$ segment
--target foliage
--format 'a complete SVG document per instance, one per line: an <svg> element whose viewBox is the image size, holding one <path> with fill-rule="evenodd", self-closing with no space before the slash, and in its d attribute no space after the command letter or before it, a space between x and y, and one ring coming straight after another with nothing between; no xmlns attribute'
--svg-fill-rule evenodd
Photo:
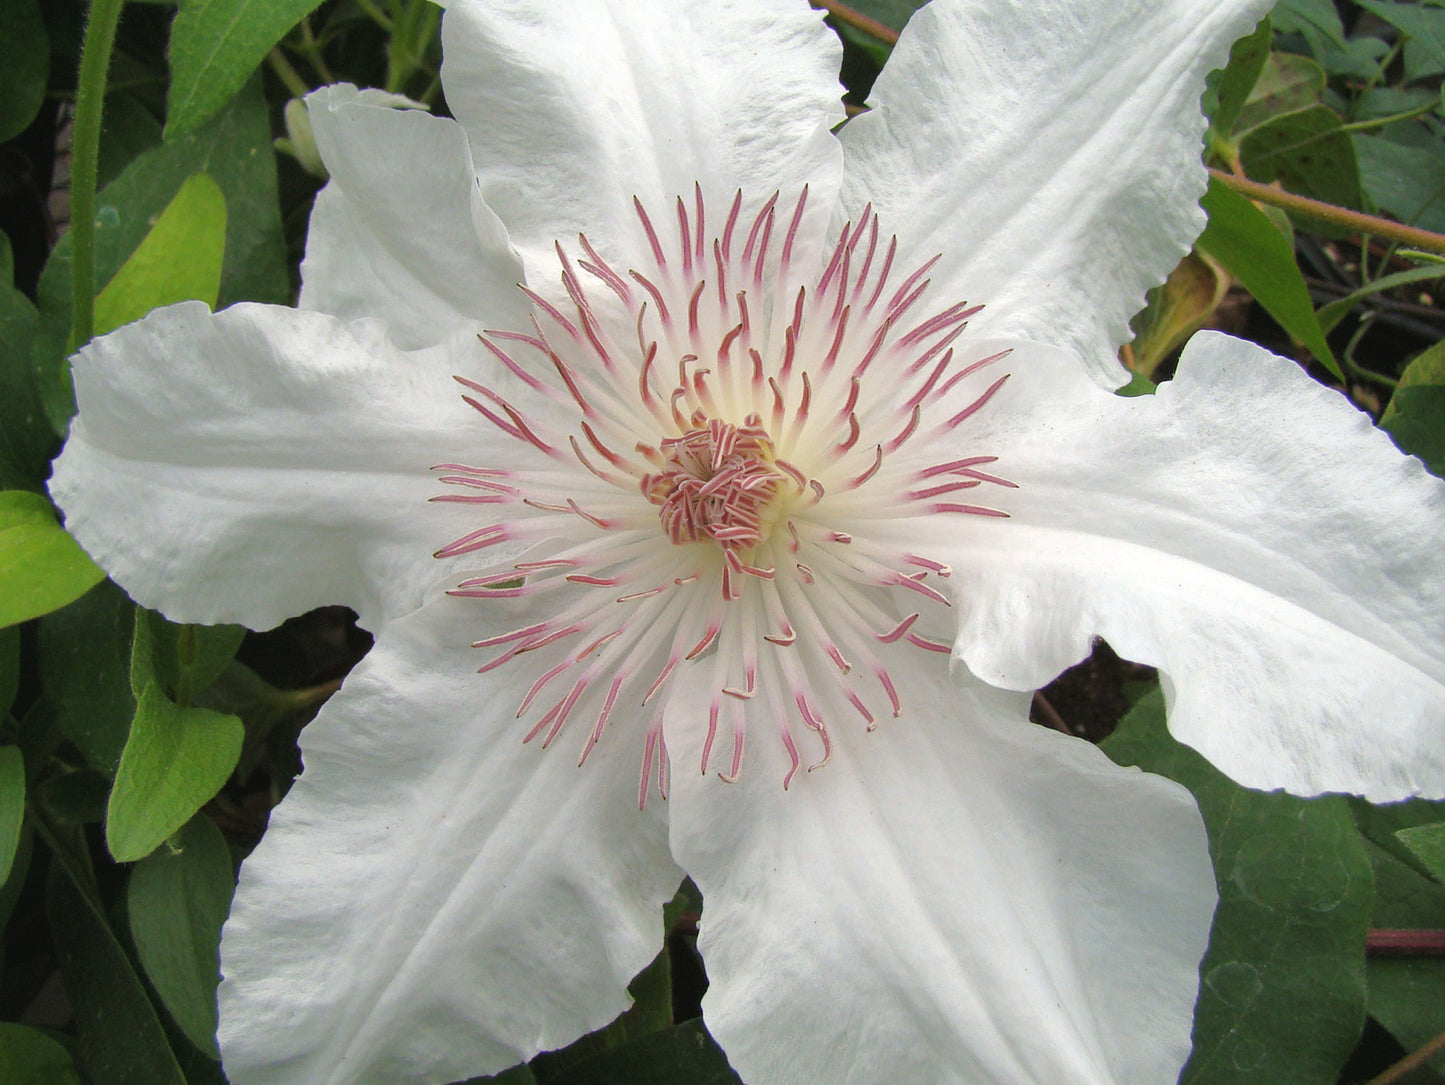
<svg viewBox="0 0 1445 1085"><path fill-rule="evenodd" d="M175 626L127 601L65 533L43 487L74 406L64 359L73 347L75 231L47 234L50 215L63 216L63 182L51 155L73 102L84 10L80 0L9 0L0 7L0 130L6 173L42 178L27 214L0 243L0 630L0 922L50 938L4 944L0 1080L45 1083L201 1085L222 1081L214 1040L217 945L236 869L295 770L294 736L365 645L333 612L263 637L237 629ZM1245 179L1436 232L1445 231L1445 6L1437 0L1283 0L1210 83L1208 227L1193 254L1152 296L1123 355L1143 386L1167 374L1181 342L1202 325L1227 326L1295 357L1378 413L1397 444L1445 472L1445 312L1437 302L1442 264L1379 229L1251 201L1233 183ZM306 218L318 181L282 149L306 144L289 101L334 78L378 86L441 110L437 8L413 0L198 0L127 7L110 68L92 233L97 333L184 297L216 304L294 299ZM1114 758L1174 777L1196 794L1208 824L1221 897L1199 1003L1188 1085L1257 1082L1322 1085L1338 1080L1350 1055L1373 1072L1397 1052L1357 1045L1367 1015L1408 1049L1445 1029L1445 959L1366 957L1366 927L1445 927L1445 807L1415 804L1404 814L1243 791L1165 734L1158 691L1146 692L1105 746ZM608 1029L492 1080L511 1083L718 1082L737 1080L695 1016L702 979L690 942L700 902L685 889L665 916L669 948L634 984L635 1008ZM888 35L861 29L842 10L831 18L845 41L844 77L859 105L889 51ZM914 10L913 0L859 0L857 10L896 31ZM46 1017L42 987L51 974L63 978L69 1010Z"/></svg>

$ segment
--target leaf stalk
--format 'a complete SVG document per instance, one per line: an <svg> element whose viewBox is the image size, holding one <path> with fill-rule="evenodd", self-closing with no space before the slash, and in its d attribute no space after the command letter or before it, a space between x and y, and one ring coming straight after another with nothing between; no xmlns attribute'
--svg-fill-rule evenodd
<svg viewBox="0 0 1445 1085"><path fill-rule="evenodd" d="M1445 253L1445 235L1436 233L1287 192L1276 187L1249 180L1215 168L1210 168L1209 173L1214 178L1248 198L1338 226L1351 231L1377 236L1436 253Z"/></svg>
<svg viewBox="0 0 1445 1085"><path fill-rule="evenodd" d="M896 44L900 34L887 25L835 0L809 0L812 6L826 11L833 18L889 45Z"/></svg>
<svg viewBox="0 0 1445 1085"><path fill-rule="evenodd" d="M1436 1055L1445 1050L1445 1032L1442 1032L1414 1051L1369 1081L1366 1085L1392 1085L1414 1070L1424 1065Z"/></svg>
<svg viewBox="0 0 1445 1085"><path fill-rule="evenodd" d="M72 278L72 343L76 348L92 339L94 324L94 263L99 144L107 77L117 29L124 0L92 0L84 34L76 98L76 118L73 133L71 190Z"/></svg>

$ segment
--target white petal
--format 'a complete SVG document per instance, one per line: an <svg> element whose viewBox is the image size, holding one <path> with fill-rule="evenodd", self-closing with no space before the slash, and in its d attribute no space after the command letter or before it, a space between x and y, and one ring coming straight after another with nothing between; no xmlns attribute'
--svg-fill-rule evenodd
<svg viewBox="0 0 1445 1085"><path fill-rule="evenodd" d="M263 629L320 604L343 603L356 609L369 629L420 605L426 588L449 581L449 572L431 553L467 529L464 507L427 502L442 489L430 468L477 451L494 429L467 407L450 375L468 372L480 351L474 340L407 354L395 349L377 322L344 323L324 314L244 303L212 316L199 302L165 308L93 342L76 356L73 371L80 410L49 487L80 544L138 601L182 622L237 622Z"/></svg>
<svg viewBox="0 0 1445 1085"><path fill-rule="evenodd" d="M1121 654L1164 671L1172 731L1244 785L1297 792L1352 791L1378 801L1445 793L1445 670L1440 617L1445 608L1445 484L1403 455L1347 401L1260 347L1204 332L1187 347L1176 376L1154 396L1122 400L1080 379L1067 356L1024 346L1008 361L1014 373L999 395L970 421L969 448L1001 457L992 469L1019 485L991 501L1011 519L910 525L904 531L929 531L954 570L953 591L961 624L957 651L982 679L1012 688L1035 688L1088 652L1092 637L1102 636Z"/></svg>
<svg viewBox="0 0 1445 1085"><path fill-rule="evenodd" d="M313 208L302 275L301 305L345 318L374 317L386 321L393 339L402 347L413 348L440 342L461 328L526 327L527 304L516 284L522 280L522 268L498 219L481 203L465 134L456 121L372 104L352 86L325 87L308 97L309 114L318 147L332 178Z"/></svg>
<svg viewBox="0 0 1445 1085"><path fill-rule="evenodd" d="M1204 825L1188 792L1165 779L1113 766L1096 747L1026 723L1027 697L994 690L962 675L950 681L945 660L933 657L900 668L905 711L872 733L838 725L832 762L780 789L777 743L756 743L737 785L694 774L697 720L673 717L672 848L705 897L699 944L711 980L703 1017L748 1085L807 1082L967 1082L971 1085L1172 1083L1187 1056L1199 961L1205 948L1215 896Z"/></svg>
<svg viewBox="0 0 1445 1085"><path fill-rule="evenodd" d="M1126 379L1115 352L1130 336L1126 321L1144 305L1144 291L1163 281L1205 225L1197 203L1207 180L1200 160L1204 123L1198 104L1207 71L1224 63L1230 43L1249 31L1270 5L1254 0L1137 0L1109 4L1051 0L936 0L915 13L873 90L873 111L850 121L840 134L846 157L845 203L851 208L871 200L906 252L944 254L932 277L946 292L988 306L974 327L1066 346L1112 386Z"/></svg>
<svg viewBox="0 0 1445 1085"><path fill-rule="evenodd" d="M569 749L524 745L513 707L534 675L519 667L476 675L479 653L467 646L493 608L443 597L392 625L301 739L305 767L245 865L222 943L221 1042L225 1070L234 1085L429 1085L495 1071L600 1027L627 1007L626 986L662 946L661 907L683 877L668 856L661 803L640 813L636 804L637 743L605 740L581 769Z"/></svg>
<svg viewBox="0 0 1445 1085"><path fill-rule="evenodd" d="M821 16L802 3L767 0L682 5L673 0L580 0L576 2L452 0L443 21L444 81L449 106L468 131L484 199L500 216L527 265L530 285L546 287L555 280L554 239L569 244L580 231L625 268L639 266L649 249L633 208L633 196L641 199L659 231L672 229L674 199L692 200L695 181L702 185L713 232L719 228L735 191L742 189L751 208L775 191L810 183L812 205L830 209L841 177L841 152L828 129L843 119L837 75L841 47Z"/></svg>

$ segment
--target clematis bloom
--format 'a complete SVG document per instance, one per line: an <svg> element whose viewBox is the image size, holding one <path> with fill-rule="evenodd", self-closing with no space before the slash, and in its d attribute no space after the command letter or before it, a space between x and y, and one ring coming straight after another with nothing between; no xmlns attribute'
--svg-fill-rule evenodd
<svg viewBox="0 0 1445 1085"><path fill-rule="evenodd" d="M311 97L311 123L332 179L314 209L300 308L173 306L94 342L74 362L79 413L51 485L75 535L130 594L179 621L269 625L323 602L353 606L377 643L302 737L305 768L246 864L223 942L221 1051L234 1083L438 1082L499 1070L608 1022L661 942L658 912L686 873L702 888L707 1025L745 1081L1173 1082L1183 1062L1214 897L1204 829L1188 792L1027 721L1028 693L1086 655L1095 636L1163 672L1173 732L1246 785L1391 797L1441 793L1445 489L1342 399L1256 346L1201 334L1157 396L1114 397L1127 319L1198 234L1202 79L1261 13L1256 2L936 2L916 14L875 89L874 110L840 128L837 41L803 3L458 2L443 21L450 120L386 109L344 86Z"/></svg>

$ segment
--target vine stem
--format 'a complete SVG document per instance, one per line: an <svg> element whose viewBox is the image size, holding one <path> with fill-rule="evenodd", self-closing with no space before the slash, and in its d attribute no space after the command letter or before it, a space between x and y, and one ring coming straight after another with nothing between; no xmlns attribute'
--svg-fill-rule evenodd
<svg viewBox="0 0 1445 1085"><path fill-rule="evenodd" d="M372 0L357 0L358 7L367 15L385 32L389 35L393 30L393 22L390 16L379 9Z"/></svg>
<svg viewBox="0 0 1445 1085"><path fill-rule="evenodd" d="M125 0L92 0L84 34L78 79L75 123L73 133L71 190L72 211L70 232L72 239L72 346L79 347L92 339L94 324L94 249L99 142L107 76L120 15Z"/></svg>
<svg viewBox="0 0 1445 1085"><path fill-rule="evenodd" d="M1445 254L1445 235L1421 229L1294 194L1210 167L1209 174L1220 182L1251 199L1343 227L1349 230L1385 238L1428 251Z"/></svg>
<svg viewBox="0 0 1445 1085"><path fill-rule="evenodd" d="M899 34L890 27L847 6L834 0L809 0L812 6L826 11L835 19L890 45L897 43Z"/></svg>
<svg viewBox="0 0 1445 1085"><path fill-rule="evenodd" d="M1445 929L1414 929L1372 928L1367 931L1366 944L1367 954L1385 956L1445 956Z"/></svg>
<svg viewBox="0 0 1445 1085"><path fill-rule="evenodd" d="M302 41L302 49L312 67L320 78L323 84L329 84L337 81L327 65L311 28L309 17L302 19L299 25L299 29Z"/></svg>
<svg viewBox="0 0 1445 1085"><path fill-rule="evenodd" d="M1445 1050L1445 1032L1442 1032L1414 1051L1369 1081L1366 1085L1391 1085L1412 1071L1422 1066L1436 1055Z"/></svg>
<svg viewBox="0 0 1445 1085"><path fill-rule="evenodd" d="M294 98L304 98L312 89L289 62L282 52L279 46L269 51L265 59L267 64Z"/></svg>
<svg viewBox="0 0 1445 1085"><path fill-rule="evenodd" d="M1434 111L1439 105L1438 101L1432 100L1412 109L1391 115L1354 122L1342 124L1338 131L1349 133L1370 131L1403 120L1412 119Z"/></svg>

